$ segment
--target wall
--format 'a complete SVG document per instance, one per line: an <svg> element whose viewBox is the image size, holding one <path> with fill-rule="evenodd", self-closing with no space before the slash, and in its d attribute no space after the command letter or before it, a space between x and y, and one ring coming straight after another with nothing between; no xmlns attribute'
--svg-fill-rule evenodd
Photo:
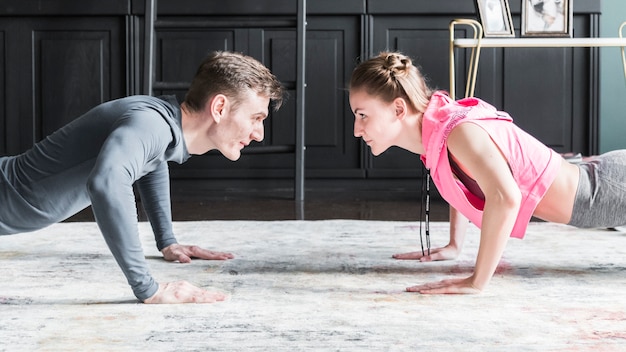
<svg viewBox="0 0 626 352"><path fill-rule="evenodd" d="M600 54L600 129L599 146L600 152L626 148L626 80L621 59L621 53L619 48L602 48ZM602 14L600 22L600 32L602 37L615 37L620 24L626 20L626 2L622 0L602 0Z"/></svg>

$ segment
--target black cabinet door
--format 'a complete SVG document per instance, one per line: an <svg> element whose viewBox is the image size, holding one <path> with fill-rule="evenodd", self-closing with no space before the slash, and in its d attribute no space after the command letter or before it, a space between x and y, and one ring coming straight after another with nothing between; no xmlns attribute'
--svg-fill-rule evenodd
<svg viewBox="0 0 626 352"><path fill-rule="evenodd" d="M4 72L0 76L8 88L0 99L4 99L7 143L4 150L8 154L15 154L30 148L33 144L93 107L103 102L126 95L126 52L125 21L123 17L46 17L42 16L0 20L7 30L0 38L6 44L6 55L2 55Z"/></svg>
<svg viewBox="0 0 626 352"><path fill-rule="evenodd" d="M10 149L9 146L15 143L10 139L13 134L8 123L7 117L11 112L6 103L10 89L8 89L6 78L9 68L7 64L7 56L6 39L10 31L10 24L8 21L0 19L0 106L4 108L0 108L0 156L8 154Z"/></svg>
<svg viewBox="0 0 626 352"><path fill-rule="evenodd" d="M480 65L476 90L476 95L492 103L498 108L510 113L516 124L547 145L559 152L580 152L584 154L592 154L597 151L596 130L598 115L594 102L599 98L593 82L597 82L597 65L592 65L592 59L597 49L582 48L486 48L481 51ZM593 33L589 15L574 16L574 36L579 37L593 37L599 33Z"/></svg>
<svg viewBox="0 0 626 352"><path fill-rule="evenodd" d="M335 17L313 17L308 20L306 54L306 125L306 167L308 177L343 178L364 177L360 155L360 141L354 137L353 128L354 117L349 106L347 87L356 59L360 53L360 18L355 16L349 17L337 16Z"/></svg>

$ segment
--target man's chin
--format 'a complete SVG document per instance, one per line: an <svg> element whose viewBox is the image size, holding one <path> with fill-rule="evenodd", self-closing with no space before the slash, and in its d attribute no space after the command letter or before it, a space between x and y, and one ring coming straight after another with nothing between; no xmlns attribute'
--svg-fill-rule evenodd
<svg viewBox="0 0 626 352"><path fill-rule="evenodd" d="M241 152L239 151L233 151L229 153L226 153L222 152L222 155L228 159L232 161L237 161L241 156Z"/></svg>

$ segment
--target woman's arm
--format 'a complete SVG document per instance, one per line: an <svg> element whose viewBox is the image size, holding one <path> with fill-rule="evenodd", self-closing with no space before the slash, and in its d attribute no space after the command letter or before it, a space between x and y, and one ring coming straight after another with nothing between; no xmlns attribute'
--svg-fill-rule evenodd
<svg viewBox="0 0 626 352"><path fill-rule="evenodd" d="M474 293L480 291L486 287L494 273L500 260L520 208L521 196L519 188L512 175L507 161L489 135L480 126L470 123L463 123L453 129L448 138L448 149L462 169L471 177L476 180L485 196L485 202L481 230L481 236L474 274L469 277L461 279L445 280L441 282L411 287L408 291L417 291L423 293Z"/></svg>
<svg viewBox="0 0 626 352"><path fill-rule="evenodd" d="M392 256L394 259L405 260L419 260L423 262L448 260L452 260L457 258L461 251L463 246L466 231L468 223L468 219L466 218L454 208L451 205L449 209L450 221L450 237L449 242L446 246L432 249L431 248L430 255L421 251L416 251L404 253L396 254Z"/></svg>
<svg viewBox="0 0 626 352"><path fill-rule="evenodd" d="M454 248L456 251L456 255L460 254L463 246L467 229L469 222L469 220L457 210L454 207L450 206L449 209L450 235L450 242L447 246Z"/></svg>

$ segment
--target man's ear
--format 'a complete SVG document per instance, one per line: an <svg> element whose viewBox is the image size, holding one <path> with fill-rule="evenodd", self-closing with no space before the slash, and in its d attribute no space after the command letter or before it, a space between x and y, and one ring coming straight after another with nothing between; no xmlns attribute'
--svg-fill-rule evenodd
<svg viewBox="0 0 626 352"><path fill-rule="evenodd" d="M226 112L227 98L224 94L217 94L210 99L207 104L208 109L211 114L211 116L216 123L219 123L224 116Z"/></svg>
<svg viewBox="0 0 626 352"><path fill-rule="evenodd" d="M396 118L402 120L407 115L408 111L406 100L402 98L397 98L393 101L393 105L395 110L395 114Z"/></svg>

